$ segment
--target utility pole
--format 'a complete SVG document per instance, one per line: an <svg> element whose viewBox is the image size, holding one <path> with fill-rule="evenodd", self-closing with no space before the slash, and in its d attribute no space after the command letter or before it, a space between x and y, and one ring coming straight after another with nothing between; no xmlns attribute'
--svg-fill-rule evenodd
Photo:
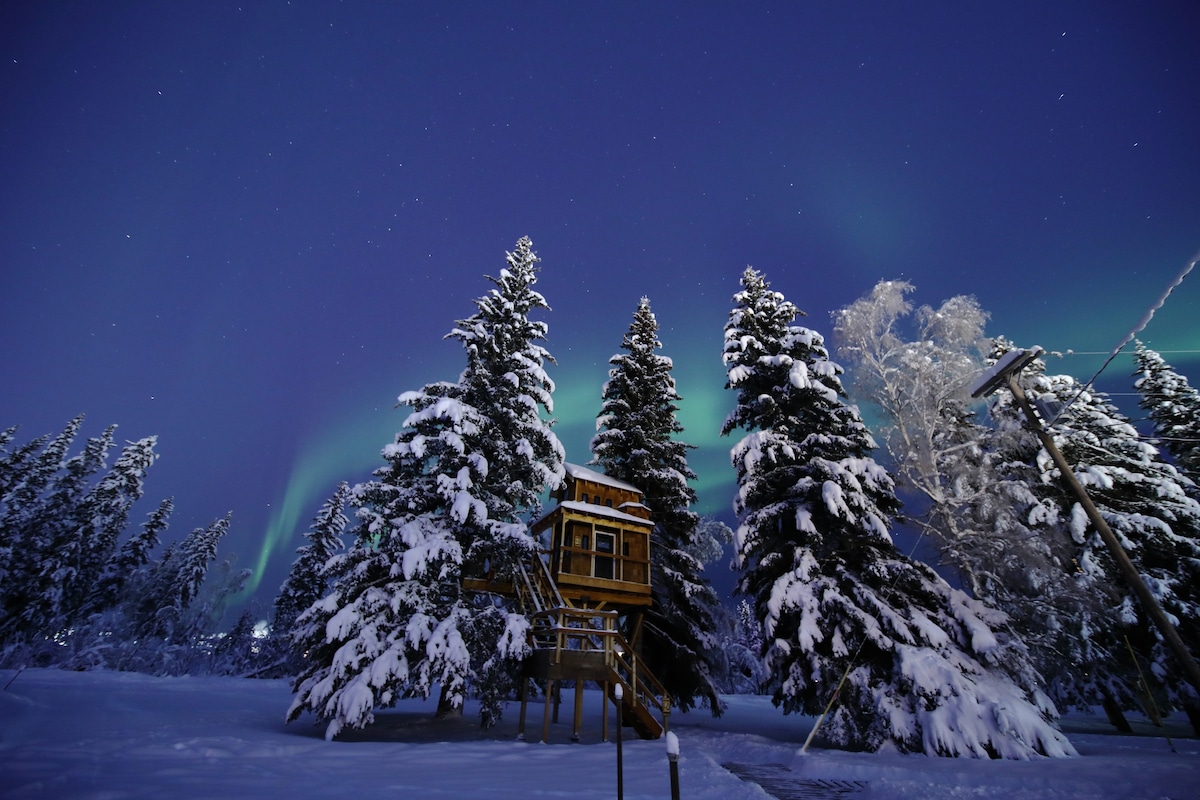
<svg viewBox="0 0 1200 800"><path fill-rule="evenodd" d="M1004 380L1024 413L1029 425L1051 457L1063 478L1108 547L1118 567L1144 610L1158 629L1164 641L1179 661L1190 684L1200 694L1200 668L1171 622L1142 578L1136 567L1082 485L1078 481L1072 468L1055 444L1052 436L1044 428L1032 405L1017 381L1017 376L1024 367L1044 352L1041 348L1010 351L976 382L970 394L974 399L992 394Z"/></svg>

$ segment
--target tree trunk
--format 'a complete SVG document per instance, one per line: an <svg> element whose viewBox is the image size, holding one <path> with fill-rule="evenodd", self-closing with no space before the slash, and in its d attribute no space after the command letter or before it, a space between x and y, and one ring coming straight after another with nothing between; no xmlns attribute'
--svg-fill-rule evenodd
<svg viewBox="0 0 1200 800"><path fill-rule="evenodd" d="M1107 692L1104 694L1102 706L1110 723L1120 732L1125 733L1132 733L1132 729L1125 717L1122 710L1119 705L1111 695Z"/></svg>
<svg viewBox="0 0 1200 800"><path fill-rule="evenodd" d="M1200 706L1188 704L1184 706L1185 713L1192 727L1193 731L1196 736L1200 737Z"/></svg>
<svg viewBox="0 0 1200 800"><path fill-rule="evenodd" d="M436 718L441 719L455 717L461 717L463 712L461 705L455 706L449 701L447 689L443 687L440 694L436 714Z"/></svg>

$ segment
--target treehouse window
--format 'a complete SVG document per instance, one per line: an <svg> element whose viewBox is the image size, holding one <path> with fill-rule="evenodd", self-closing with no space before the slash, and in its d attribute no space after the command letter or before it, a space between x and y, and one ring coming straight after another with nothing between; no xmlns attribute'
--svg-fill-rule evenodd
<svg viewBox="0 0 1200 800"><path fill-rule="evenodd" d="M614 579L614 566L615 538L613 534L596 532L596 553L594 567L594 578Z"/></svg>

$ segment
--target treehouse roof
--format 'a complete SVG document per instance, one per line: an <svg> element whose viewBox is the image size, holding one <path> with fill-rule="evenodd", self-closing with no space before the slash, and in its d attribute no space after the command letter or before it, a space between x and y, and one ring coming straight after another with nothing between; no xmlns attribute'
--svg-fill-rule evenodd
<svg viewBox="0 0 1200 800"><path fill-rule="evenodd" d="M560 509L582 514L586 514L644 527L649 527L653 524L643 517L639 517L610 507L577 501L563 501L556 507L555 511ZM534 527L547 517L554 513L554 510L535 523Z"/></svg>
<svg viewBox="0 0 1200 800"><path fill-rule="evenodd" d="M643 490L630 484L608 476L600 472L581 466L565 462L564 467L567 475L575 480L583 480L619 489L641 495Z"/></svg>

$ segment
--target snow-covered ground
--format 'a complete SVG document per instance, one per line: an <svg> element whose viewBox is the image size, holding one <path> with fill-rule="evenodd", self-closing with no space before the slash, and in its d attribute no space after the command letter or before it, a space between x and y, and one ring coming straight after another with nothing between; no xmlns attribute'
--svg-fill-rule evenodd
<svg viewBox="0 0 1200 800"><path fill-rule="evenodd" d="M156 678L127 673L26 670L0 692L0 798L222 798L447 798L611 798L616 796L616 747L600 741L600 693L586 691L582 743L572 744L569 693L547 744L515 740L519 704L510 704L500 727L481 732L470 708L461 720L433 720L429 703L408 702L378 715L375 725L328 743L311 719L282 723L291 696L286 682L194 677ZM714 721L705 710L671 718L681 749L679 765L682 798L769 798L758 785L740 780L721 764L780 764L790 769L786 780L828 782L854 798L971 798L1079 798L1200 799L1200 744L1178 718L1171 720L1166 732L1141 724L1135 736L1115 736L1099 717L1069 715L1063 724L1080 754L1079 758L1004 762L845 752L814 747L804 756L797 755L812 720L781 715L764 697L731 697L729 713ZM669 767L664 741L640 741L625 734L623 754L625 798L669 798ZM539 739L543 706L530 703L529 739ZM0 688L15 676L0 670Z"/></svg>

